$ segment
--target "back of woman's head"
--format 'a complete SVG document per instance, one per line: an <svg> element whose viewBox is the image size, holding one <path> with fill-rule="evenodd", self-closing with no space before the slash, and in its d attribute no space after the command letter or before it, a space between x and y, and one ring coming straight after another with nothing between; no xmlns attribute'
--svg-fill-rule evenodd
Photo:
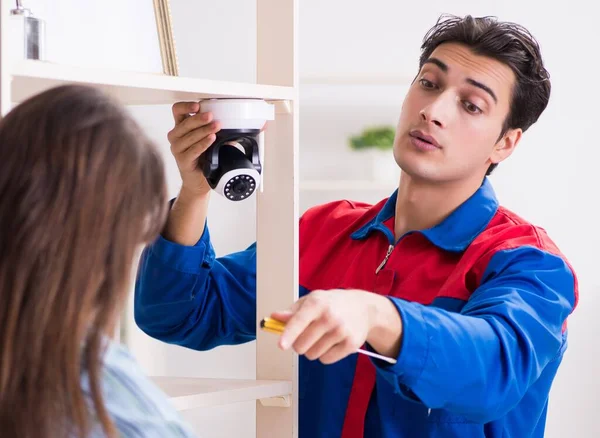
<svg viewBox="0 0 600 438"><path fill-rule="evenodd" d="M82 86L69 85L51 89L33 97L13 109L0 123L0 429L2 436L34 437L83 436L95 421L99 421L109 436L115 431L102 404L99 382L101 369L100 360L104 338L113 329L126 296L136 250L159 233L165 217L166 193L163 163L155 148L124 109L98 90ZM79 384L82 372L89 374L93 405L89 407Z"/></svg>

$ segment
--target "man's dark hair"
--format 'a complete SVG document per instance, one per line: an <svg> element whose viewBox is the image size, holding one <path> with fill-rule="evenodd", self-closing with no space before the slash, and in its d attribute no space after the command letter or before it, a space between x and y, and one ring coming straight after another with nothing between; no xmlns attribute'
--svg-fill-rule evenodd
<svg viewBox="0 0 600 438"><path fill-rule="evenodd" d="M439 44L452 42L466 45L476 54L493 58L509 66L516 76L516 80L509 112L503 126L499 139L510 129L521 128L524 133L536 121L548 105L551 88L549 74L543 64L540 48L536 40L527 29L515 23L498 21L495 17L481 17L475 18L469 15L462 17L444 14L425 36L421 48L420 69ZM493 164L488 168L487 175L491 173L497 165Z"/></svg>

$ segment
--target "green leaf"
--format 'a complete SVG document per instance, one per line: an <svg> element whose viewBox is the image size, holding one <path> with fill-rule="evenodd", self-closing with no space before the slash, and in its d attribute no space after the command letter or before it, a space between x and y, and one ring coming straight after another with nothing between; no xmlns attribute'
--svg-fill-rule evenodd
<svg viewBox="0 0 600 438"><path fill-rule="evenodd" d="M394 142L395 130L392 126L386 125L381 126L374 126L364 129L358 136L352 136L349 140L349 144L352 149L358 150L372 148L376 148L384 150L392 149Z"/></svg>

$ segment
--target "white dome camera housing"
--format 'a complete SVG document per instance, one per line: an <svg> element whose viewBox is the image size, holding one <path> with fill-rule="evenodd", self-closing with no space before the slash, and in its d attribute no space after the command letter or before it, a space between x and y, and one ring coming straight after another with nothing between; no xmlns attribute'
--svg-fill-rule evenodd
<svg viewBox="0 0 600 438"><path fill-rule="evenodd" d="M274 120L274 106L262 100L254 99L211 99L200 102L200 112L212 112L214 120L220 122L221 128L216 134L216 138L212 145L200 156L199 165L211 188L226 198L232 201L241 201L251 196L260 185L262 170L261 158L262 140L261 130L267 120Z"/></svg>

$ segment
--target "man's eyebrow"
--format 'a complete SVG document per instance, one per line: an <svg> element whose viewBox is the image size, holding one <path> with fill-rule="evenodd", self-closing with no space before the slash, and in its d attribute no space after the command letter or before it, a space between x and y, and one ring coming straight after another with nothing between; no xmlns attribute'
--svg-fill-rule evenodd
<svg viewBox="0 0 600 438"><path fill-rule="evenodd" d="M491 88L484 84L471 78L467 78L466 82L487 92L493 99L496 104L498 101L497 96ZM428 64L433 64L437 66L441 70L446 74L449 70L448 65L439 59L434 57L431 57L424 61L423 65Z"/></svg>
<svg viewBox="0 0 600 438"><path fill-rule="evenodd" d="M448 66L442 61L437 58L433 57L429 57L424 63L424 65L428 63L434 64L435 65L439 67L443 72L447 72L448 70Z"/></svg>
<svg viewBox="0 0 600 438"><path fill-rule="evenodd" d="M484 84L480 82L474 80L470 78L467 78L466 81L470 84L483 90L489 94L493 99L496 104L498 101L497 97L493 90L491 88Z"/></svg>

